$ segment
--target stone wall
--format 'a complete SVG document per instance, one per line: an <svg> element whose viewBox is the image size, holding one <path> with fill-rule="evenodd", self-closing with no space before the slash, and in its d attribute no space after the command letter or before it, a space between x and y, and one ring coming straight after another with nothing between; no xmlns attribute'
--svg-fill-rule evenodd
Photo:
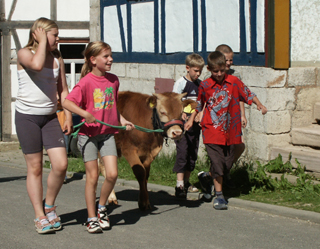
<svg viewBox="0 0 320 249"><path fill-rule="evenodd" d="M246 106L246 115L248 122L247 127L243 130L246 147L246 155L251 158L265 161L270 159L270 151L273 146L288 146L291 142L291 132L292 128L301 127L314 122L313 115L313 107L320 98L320 83L319 68L311 67L298 67L287 70L275 70L270 68L256 67L234 66L233 68L240 72L242 80L267 108L269 112L264 116L257 110L255 105L251 106ZM111 72L117 75L120 80L120 90L130 90L150 94L154 92L155 78L170 78L176 80L186 74L185 65L152 64L114 63ZM174 151L174 143L169 140L169 147L164 146L162 153L169 153ZM199 154L201 158L204 154L202 145ZM205 67L201 76L208 74Z"/></svg>

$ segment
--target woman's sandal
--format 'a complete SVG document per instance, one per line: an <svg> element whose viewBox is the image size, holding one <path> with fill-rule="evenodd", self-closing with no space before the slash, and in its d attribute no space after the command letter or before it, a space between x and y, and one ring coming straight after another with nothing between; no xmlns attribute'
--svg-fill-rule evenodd
<svg viewBox="0 0 320 249"><path fill-rule="evenodd" d="M37 218L34 220L36 229L39 234L41 234L54 233L55 231L49 221L48 221L46 216L42 216L38 218Z"/></svg>
<svg viewBox="0 0 320 249"><path fill-rule="evenodd" d="M50 224L52 225L53 229L57 231L58 230L62 229L61 221L60 217L58 217L55 210L57 206L55 206L51 208L45 208L45 213Z"/></svg>

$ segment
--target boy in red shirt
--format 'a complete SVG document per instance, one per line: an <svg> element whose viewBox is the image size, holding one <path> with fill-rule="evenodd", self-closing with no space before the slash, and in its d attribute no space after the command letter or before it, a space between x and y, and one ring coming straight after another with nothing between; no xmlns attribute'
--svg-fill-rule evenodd
<svg viewBox="0 0 320 249"><path fill-rule="evenodd" d="M267 113L266 107L262 105L254 93L251 92L247 86L245 86L241 80L234 76L226 74L225 68L227 63L225 57L220 51L216 51L209 54L208 59L208 69L213 76L201 82L197 101L198 105L195 113L192 114L190 118L193 119L199 111L202 130L203 141L206 147L207 152L211 162L210 172L203 172L198 174L200 182L213 178L213 182L216 194L213 204L214 208L220 210L227 209L227 202L223 195L222 189L223 175L229 172L233 164L234 154L234 144L241 144L241 115L239 102L242 101L250 105L255 102L257 109L261 111L263 115Z"/></svg>

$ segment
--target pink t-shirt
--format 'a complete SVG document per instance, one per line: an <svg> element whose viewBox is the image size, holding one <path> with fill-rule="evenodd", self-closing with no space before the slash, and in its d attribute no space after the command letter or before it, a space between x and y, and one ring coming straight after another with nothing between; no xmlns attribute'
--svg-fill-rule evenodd
<svg viewBox="0 0 320 249"><path fill-rule="evenodd" d="M72 90L67 97L67 99L73 102L78 106L92 114L96 119L108 124L117 126L119 125L117 108L116 103L118 99L119 80L117 76L113 74L108 73L104 76L96 76L91 73L89 73L79 81ZM101 124L97 122L96 124L93 123L89 124L85 123L81 128L79 132L80 135L87 135L91 137L102 134L111 134L118 133L117 129Z"/></svg>

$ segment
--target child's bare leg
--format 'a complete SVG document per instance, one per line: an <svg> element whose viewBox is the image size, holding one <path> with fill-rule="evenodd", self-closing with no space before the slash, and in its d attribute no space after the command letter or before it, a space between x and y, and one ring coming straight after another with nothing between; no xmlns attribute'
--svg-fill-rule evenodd
<svg viewBox="0 0 320 249"><path fill-rule="evenodd" d="M42 152L38 152L40 153L26 154L24 156L26 161L27 167L27 178L26 182L27 190L29 197L34 209L35 214L35 218L39 217L44 216L43 206L43 202L42 200L43 196L42 175Z"/></svg>
<svg viewBox="0 0 320 249"><path fill-rule="evenodd" d="M214 182L215 191L218 192L222 192L222 186L223 180L223 176L219 176L215 178L214 177L213 184Z"/></svg>
<svg viewBox="0 0 320 249"><path fill-rule="evenodd" d="M55 200L63 184L68 164L66 152L66 149L63 147L58 147L60 148L56 148L48 149L47 151L52 167L47 180L47 184L46 203L48 205L54 205Z"/></svg>
<svg viewBox="0 0 320 249"><path fill-rule="evenodd" d="M85 163L86 173L85 197L86 201L87 209L89 218L96 217L96 207L95 203L96 199L96 189L99 175L98 174L98 167L97 160L93 160Z"/></svg>
<svg viewBox="0 0 320 249"><path fill-rule="evenodd" d="M108 198L115 185L118 175L117 160L117 156L106 156L102 157L102 161L103 160L106 173L106 177L102 186L100 196L99 204L103 206L105 206Z"/></svg>
<svg viewBox="0 0 320 249"><path fill-rule="evenodd" d="M177 181L182 181L183 183L185 173L177 173Z"/></svg>

